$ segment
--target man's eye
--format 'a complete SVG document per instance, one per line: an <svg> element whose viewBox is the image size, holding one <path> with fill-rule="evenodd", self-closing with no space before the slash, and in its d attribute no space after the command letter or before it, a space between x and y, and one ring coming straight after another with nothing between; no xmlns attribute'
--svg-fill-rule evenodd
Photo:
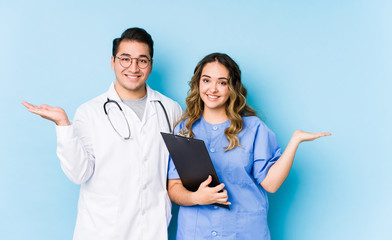
<svg viewBox="0 0 392 240"><path fill-rule="evenodd" d="M139 62L143 63L147 63L149 61L146 59L139 59Z"/></svg>
<svg viewBox="0 0 392 240"><path fill-rule="evenodd" d="M130 58L123 58L120 60L127 63L131 61Z"/></svg>

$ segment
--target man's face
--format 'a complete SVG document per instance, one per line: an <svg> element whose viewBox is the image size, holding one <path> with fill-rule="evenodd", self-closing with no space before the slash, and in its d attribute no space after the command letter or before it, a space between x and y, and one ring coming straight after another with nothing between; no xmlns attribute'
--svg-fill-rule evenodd
<svg viewBox="0 0 392 240"><path fill-rule="evenodd" d="M135 41L122 40L120 44L116 56L120 58L132 58L130 67L124 68L120 63L121 60L112 56L111 66L115 73L116 79L115 88L120 98L127 99L138 99L144 96L146 91L145 86L147 80L152 70L152 60L150 55L149 52L149 48L147 44ZM144 68L139 67L135 58L140 58L142 57L146 57L151 60L148 64L148 66Z"/></svg>

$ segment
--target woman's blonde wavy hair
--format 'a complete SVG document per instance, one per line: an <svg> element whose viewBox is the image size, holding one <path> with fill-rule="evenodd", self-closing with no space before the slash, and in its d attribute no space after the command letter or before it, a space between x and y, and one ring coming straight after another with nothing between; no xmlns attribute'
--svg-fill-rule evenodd
<svg viewBox="0 0 392 240"><path fill-rule="evenodd" d="M200 97L199 86L202 70L207 63L218 62L224 66L229 72L229 79L228 83L229 93L229 97L226 106L226 113L231 123L229 127L225 129L225 134L229 142L229 146L226 147L225 151L228 151L240 145L238 136L237 135L243 128L243 123L242 116L255 116L256 112L251 107L246 104L247 91L241 82L241 71L235 61L226 54L220 53L212 53L203 58L197 65L194 71L194 75L189 83L190 87L186 101L187 107L182 117L176 124L186 119L188 119L185 126L189 132L189 137L193 137L192 126L202 115L204 108L204 103Z"/></svg>

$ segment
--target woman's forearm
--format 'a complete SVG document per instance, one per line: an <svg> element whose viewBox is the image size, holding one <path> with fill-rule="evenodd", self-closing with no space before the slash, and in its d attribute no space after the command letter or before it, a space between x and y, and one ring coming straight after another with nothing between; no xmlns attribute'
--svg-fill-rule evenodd
<svg viewBox="0 0 392 240"><path fill-rule="evenodd" d="M290 140L285 150L277 161L271 166L265 179L261 182L261 186L268 192L273 193L277 191L283 183L287 177L291 169L296 152L301 141L298 137L294 134Z"/></svg>
<svg viewBox="0 0 392 240"><path fill-rule="evenodd" d="M327 132L313 133L300 130L296 130L294 133L281 157L271 166L265 179L260 183L263 188L268 192L273 193L277 191L283 183L287 177L291 169L296 152L300 143L304 141L312 141L318 138L331 135L331 133Z"/></svg>
<svg viewBox="0 0 392 240"><path fill-rule="evenodd" d="M194 199L194 192L188 191L182 184L181 180L177 179L169 179L168 182L168 193L171 200L172 201L177 204L183 206L192 206L197 204Z"/></svg>
<svg viewBox="0 0 392 240"><path fill-rule="evenodd" d="M188 191L183 185L180 179L170 179L168 182L168 190L169 196L173 202L179 205L185 206L202 205L207 205L215 203L218 203L227 205L232 204L228 200L227 190L223 189L225 185L222 183L214 187L207 186L212 182L212 178L210 175L205 181L201 183L197 191L195 192Z"/></svg>

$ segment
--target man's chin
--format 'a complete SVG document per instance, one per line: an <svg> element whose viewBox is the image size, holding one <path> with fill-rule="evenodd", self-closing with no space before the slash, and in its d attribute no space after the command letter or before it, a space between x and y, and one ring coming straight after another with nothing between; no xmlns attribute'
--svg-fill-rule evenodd
<svg viewBox="0 0 392 240"><path fill-rule="evenodd" d="M137 91L145 90L146 86L145 82L144 84L137 84L129 86L126 86L125 88L126 90L136 92L134 91L138 92Z"/></svg>
<svg viewBox="0 0 392 240"><path fill-rule="evenodd" d="M125 95L132 94L137 94L145 91L146 87L146 83L132 84L127 84L125 85L120 83L116 81L115 86L116 92L120 94L118 95L127 94Z"/></svg>

